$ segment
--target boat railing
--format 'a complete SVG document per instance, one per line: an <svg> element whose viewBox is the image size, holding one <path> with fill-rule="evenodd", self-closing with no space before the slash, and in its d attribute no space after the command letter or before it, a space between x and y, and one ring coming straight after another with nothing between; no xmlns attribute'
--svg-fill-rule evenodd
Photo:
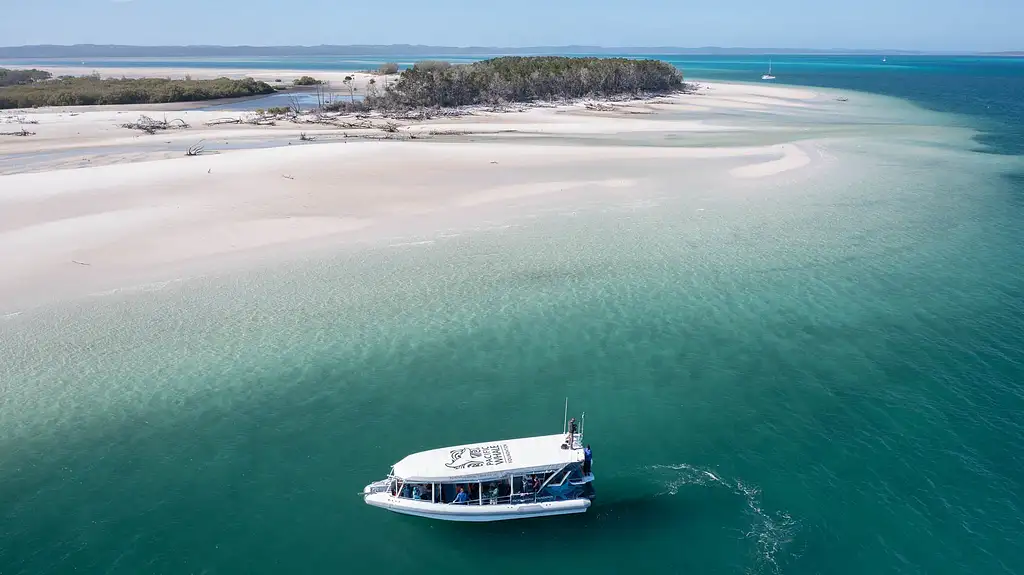
<svg viewBox="0 0 1024 575"><path fill-rule="evenodd" d="M579 433L574 434L572 438L571 449L576 450L583 449L583 437L582 432L577 432Z"/></svg>
<svg viewBox="0 0 1024 575"><path fill-rule="evenodd" d="M518 493L510 495L501 495L491 496L484 494L482 498L478 496L471 497L462 503L448 502L433 502L434 504L451 505L481 506L492 505L520 504L549 502L559 500L559 496L553 494L535 493ZM424 503L432 503L429 497L417 499L404 495L398 495L398 498L413 501L420 501ZM576 499L575 495L561 498L564 499Z"/></svg>
<svg viewBox="0 0 1024 575"><path fill-rule="evenodd" d="M553 495L545 495L534 493L528 494L520 494L497 496L491 497L485 494L482 498L472 498L466 502L461 504L457 503L448 503L452 505L484 506L491 505L523 504L530 503L539 503L555 501L556 497Z"/></svg>
<svg viewBox="0 0 1024 575"><path fill-rule="evenodd" d="M390 477L385 479L379 480L372 483L368 486L369 488L365 493L369 494L382 492L386 492L391 490L392 480Z"/></svg>

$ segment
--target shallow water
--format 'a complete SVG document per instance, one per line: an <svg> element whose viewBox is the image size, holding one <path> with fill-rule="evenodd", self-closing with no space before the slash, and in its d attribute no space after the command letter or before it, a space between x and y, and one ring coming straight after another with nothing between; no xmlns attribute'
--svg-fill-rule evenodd
<svg viewBox="0 0 1024 575"><path fill-rule="evenodd" d="M204 111L252 111L277 107L308 109L314 109L325 103L342 100L347 101L358 101L362 99L362 95L348 94L341 90L335 90L319 95L314 91L292 92L281 92L263 96L220 103L213 102L208 105L197 109Z"/></svg>
<svg viewBox="0 0 1024 575"><path fill-rule="evenodd" d="M1024 294L1020 163L1016 157L977 153L959 120L886 102L871 110L889 123L903 117L907 130L857 121L820 146L821 166L762 180L698 179L681 166L652 163L633 197L595 194L584 202L521 205L476 228L403 238L262 270L176 282L0 318L0 510L0 573L350 572L520 572L556 561L601 574L628 570L717 573L1020 573L1022 493ZM543 433L559 428L566 395L573 411L587 411L588 440L595 448L598 500L584 516L489 525L452 525L401 517L364 506L355 493L408 452L448 444Z"/></svg>

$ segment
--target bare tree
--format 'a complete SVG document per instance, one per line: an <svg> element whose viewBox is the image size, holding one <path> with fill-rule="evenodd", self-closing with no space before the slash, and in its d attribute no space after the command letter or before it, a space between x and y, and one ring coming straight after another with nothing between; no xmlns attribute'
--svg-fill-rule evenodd
<svg viewBox="0 0 1024 575"><path fill-rule="evenodd" d="M354 79L352 76L344 76L343 82L347 87L349 91L350 95L350 100L354 102L354 94L355 88L353 83Z"/></svg>

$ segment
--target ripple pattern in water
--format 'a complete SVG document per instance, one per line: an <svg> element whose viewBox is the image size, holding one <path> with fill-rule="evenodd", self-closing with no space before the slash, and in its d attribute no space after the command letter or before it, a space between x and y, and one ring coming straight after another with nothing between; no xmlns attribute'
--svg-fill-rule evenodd
<svg viewBox="0 0 1024 575"><path fill-rule="evenodd" d="M683 173L654 179L644 201L593 204L457 235L422 238L267 270L183 281L4 318L0 431L0 573L107 572L111 573L450 572L521 572L547 560L592 572L652 571L716 573L1020 573L1021 426L1024 326L1020 209L1001 162L948 147L854 138L827 145L839 168L770 185L740 182L709 191L688 186ZM355 494L409 451L454 443L544 432L560 425L562 398L569 395L574 409L586 410L598 481L598 503L583 517L478 526L427 523L366 508Z"/></svg>

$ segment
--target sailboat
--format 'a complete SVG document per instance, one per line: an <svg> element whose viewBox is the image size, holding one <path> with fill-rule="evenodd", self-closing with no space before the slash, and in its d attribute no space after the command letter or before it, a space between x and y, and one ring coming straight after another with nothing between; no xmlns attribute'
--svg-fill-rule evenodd
<svg viewBox="0 0 1024 575"><path fill-rule="evenodd" d="M772 73L772 68L771 59L769 59L769 67L768 72L761 77L762 80L773 80L776 78L775 77Z"/></svg>

